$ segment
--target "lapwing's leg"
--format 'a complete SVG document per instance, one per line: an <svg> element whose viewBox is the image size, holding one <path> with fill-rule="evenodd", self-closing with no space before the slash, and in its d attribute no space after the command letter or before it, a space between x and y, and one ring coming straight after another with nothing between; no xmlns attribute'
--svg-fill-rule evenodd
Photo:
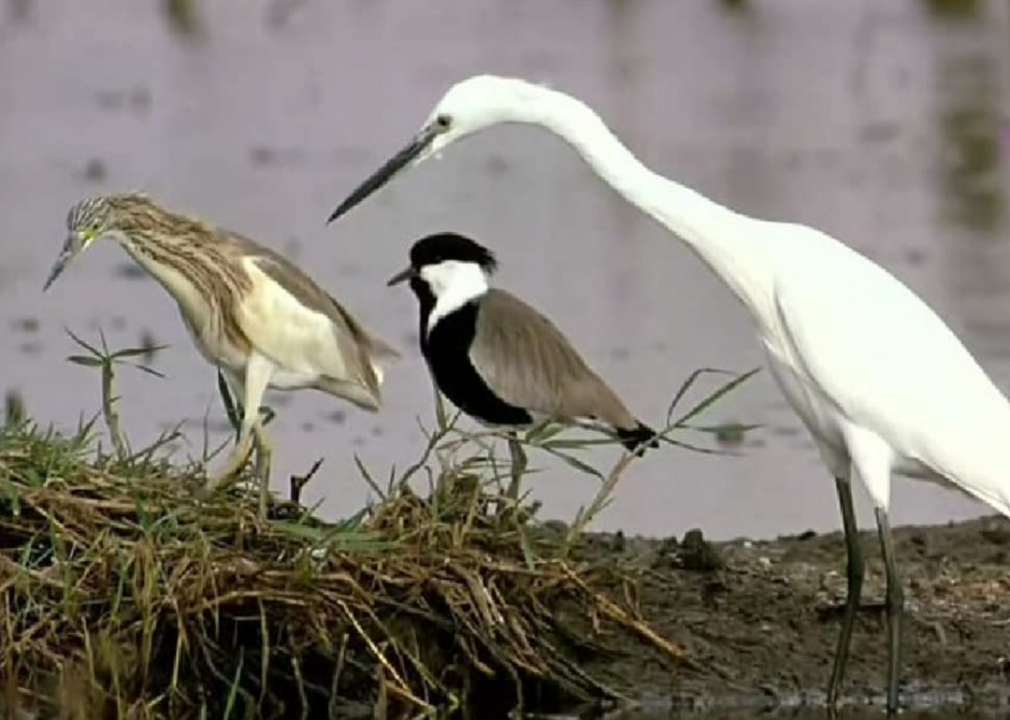
<svg viewBox="0 0 1010 720"><path fill-rule="evenodd" d="M259 423L259 410L263 396L275 369L273 363L257 353L253 352L247 364L244 381L243 416L237 445L225 466L220 472L208 479L204 489L207 494L213 492L234 476L245 464L253 447L255 426Z"/></svg>
<svg viewBox="0 0 1010 720"><path fill-rule="evenodd" d="M904 596L900 578L897 572L893 542L887 511L879 507L875 510L879 536L886 574L886 599L885 603L887 623L888 643L887 696L887 710L890 715L898 711L898 683L900 667L902 628L904 605Z"/></svg>
<svg viewBox="0 0 1010 720"><path fill-rule="evenodd" d="M265 430L262 420L258 419L254 427L257 454L256 461L256 474L258 479L260 492L259 499L259 514L262 519L266 519L269 496L272 458L272 444Z"/></svg>
<svg viewBox="0 0 1010 720"><path fill-rule="evenodd" d="M837 705L846 670L853 629L859 605L864 575L864 565L859 541L850 480L842 477L835 479L842 517L847 556L847 593L842 626L838 641L833 669L828 689L828 706L833 707Z"/></svg>
<svg viewBox="0 0 1010 720"><path fill-rule="evenodd" d="M513 504L517 504L519 499L519 494L522 478L525 473L527 466L527 458L516 433L512 431L509 435L508 443L510 454L510 459L511 481L506 494Z"/></svg>

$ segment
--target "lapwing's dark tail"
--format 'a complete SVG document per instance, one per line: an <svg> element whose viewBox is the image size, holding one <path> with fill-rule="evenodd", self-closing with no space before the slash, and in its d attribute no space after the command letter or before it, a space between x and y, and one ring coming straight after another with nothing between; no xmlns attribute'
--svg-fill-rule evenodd
<svg viewBox="0 0 1010 720"><path fill-rule="evenodd" d="M618 437L626 449L633 452L647 448L655 448L659 447L659 443L656 437L656 431L640 422L636 428L629 430L616 429Z"/></svg>

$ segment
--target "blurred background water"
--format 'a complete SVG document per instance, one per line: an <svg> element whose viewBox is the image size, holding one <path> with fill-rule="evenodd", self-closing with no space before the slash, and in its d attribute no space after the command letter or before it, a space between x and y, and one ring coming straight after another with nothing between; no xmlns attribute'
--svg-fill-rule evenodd
<svg viewBox="0 0 1010 720"><path fill-rule="evenodd" d="M505 127L480 135L414 171L330 228L323 221L338 201L415 131L448 85L473 73L492 72L546 82L586 100L651 167L747 214L811 224L854 246L897 274L941 313L1004 390L1010 390L1010 248L1006 227L1009 27L1006 3L980 0L738 0L484 0L414 4L383 0L87 0L0 0L0 389L40 421L67 428L99 408L99 382L64 358L77 350L63 328L95 341L101 328L112 347L169 344L154 362L167 380L121 372L122 416L137 446L183 419L190 444L178 452L199 454L205 417L217 438L226 430L212 370L193 349L170 297L111 243L92 248L46 296L39 289L64 237L64 216L72 203L86 194L143 188L168 205L238 230L287 253L407 357L388 373L385 410L373 416L315 393L273 394L276 487L322 456L326 464L304 495L336 516L357 509L368 494L352 465L355 452L379 476L416 458L424 442L416 419L431 423L432 392L416 343L416 306L408 291L387 289L383 281L404 264L410 242L431 231L454 228L495 248L503 265L497 280L550 315L642 418L658 423L677 387L693 369L708 365L742 372L762 362L747 316L730 294L688 250L606 188L561 141L529 128ZM597 526L665 536L699 526L713 538L837 528L835 491L805 433L764 372L711 411L705 421L761 423L723 458L671 451L653 453L633 468ZM895 523L933 523L985 513L985 508L941 488L900 480L895 484ZM591 478L563 471L536 454L531 461L550 468L531 482L546 516L568 517L596 491ZM872 521L861 496L862 522Z"/></svg>
<svg viewBox="0 0 1010 720"><path fill-rule="evenodd" d="M823 709L803 708L795 708L761 712L752 710L733 709L713 710L700 713L687 714L696 720L749 720L758 716L769 720L826 720L831 717L837 720L869 720L886 716L881 708L861 707L847 707L835 713L830 714ZM910 710L903 713L903 717L909 720L995 720L1006 716L997 710L989 709L959 710L938 706L931 709ZM668 710L652 711L633 711L608 717L608 720L667 720L678 715L672 715Z"/></svg>

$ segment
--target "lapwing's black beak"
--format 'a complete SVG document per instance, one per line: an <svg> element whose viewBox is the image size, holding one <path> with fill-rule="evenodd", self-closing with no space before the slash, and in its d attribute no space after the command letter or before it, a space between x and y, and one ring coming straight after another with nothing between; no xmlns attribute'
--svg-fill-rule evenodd
<svg viewBox="0 0 1010 720"><path fill-rule="evenodd" d="M415 268L409 267L395 275L387 281L387 286L391 287L411 279L418 274Z"/></svg>
<svg viewBox="0 0 1010 720"><path fill-rule="evenodd" d="M336 209L327 220L328 224L340 217L386 184L399 172L424 153L431 145L438 133L437 127L433 123L426 126L403 148L398 152L378 170L356 188Z"/></svg>

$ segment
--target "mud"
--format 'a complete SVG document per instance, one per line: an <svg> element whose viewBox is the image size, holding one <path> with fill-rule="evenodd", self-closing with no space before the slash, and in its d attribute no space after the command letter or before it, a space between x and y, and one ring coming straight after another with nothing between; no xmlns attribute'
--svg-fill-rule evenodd
<svg viewBox="0 0 1010 720"><path fill-rule="evenodd" d="M613 637L606 644L618 653L587 659L587 668L629 696L655 707L703 708L735 706L758 707L821 704L830 673L846 590L844 541L839 533L817 535L811 532L764 542L738 541L710 544L695 530L680 541L627 538L619 533L595 535L578 551L583 560L608 558L638 566L638 588L611 588L611 592L633 598L644 621L689 652L691 665L674 667L634 641ZM902 692L906 705L922 707L966 705L1006 708L1010 694L1010 519L996 517L943 526L898 528L894 534L906 595L905 645ZM886 632L883 608L884 575L875 532L860 535L867 566L861 610L854 634L845 699L851 703L882 703L886 652Z"/></svg>

